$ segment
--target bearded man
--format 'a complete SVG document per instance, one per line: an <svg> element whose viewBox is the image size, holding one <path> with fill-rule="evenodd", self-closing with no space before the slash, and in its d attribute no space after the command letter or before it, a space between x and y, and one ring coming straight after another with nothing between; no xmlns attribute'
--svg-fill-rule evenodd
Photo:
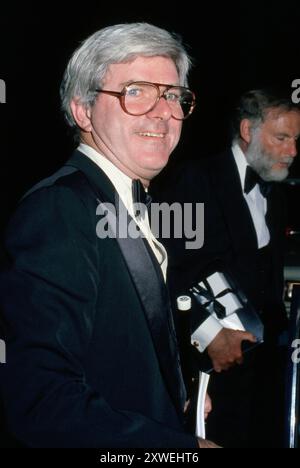
<svg viewBox="0 0 300 468"><path fill-rule="evenodd" d="M200 272L216 261L221 262L231 270L241 288L259 312L265 328L264 344L243 357L241 346L244 340L255 341L250 333L222 328L214 318L203 310L201 351L207 350L216 372L212 379L211 395L214 402L214 409L208 422L208 435L226 447L277 447L282 445L284 405L284 357L278 340L287 326L287 319L283 301L283 274L285 210L282 184L273 183L283 181L288 175L290 166L297 154L297 140L300 134L300 107L292 103L291 99L267 90L253 90L244 94L237 105L233 123L233 134L232 147L223 154L208 158L200 162L190 163L168 175L168 187L162 183L164 175L151 190L159 201L205 204L205 245L199 250L185 250L185 239L169 239L164 241L169 255L169 282L173 299L187 290ZM187 375L191 368L190 357L185 356Z"/></svg>

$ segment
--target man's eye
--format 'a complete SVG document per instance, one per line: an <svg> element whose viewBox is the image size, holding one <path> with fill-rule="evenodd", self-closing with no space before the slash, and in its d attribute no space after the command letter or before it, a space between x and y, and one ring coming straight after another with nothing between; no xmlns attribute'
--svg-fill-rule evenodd
<svg viewBox="0 0 300 468"><path fill-rule="evenodd" d="M137 97L141 94L142 90L139 88L130 88L128 89L127 90L126 95L129 96L133 97Z"/></svg>
<svg viewBox="0 0 300 468"><path fill-rule="evenodd" d="M177 94L173 93L165 93L165 97L167 101L177 102L179 99L180 98Z"/></svg>
<svg viewBox="0 0 300 468"><path fill-rule="evenodd" d="M286 140L285 139L285 137L283 136L277 136L277 140L282 141Z"/></svg>

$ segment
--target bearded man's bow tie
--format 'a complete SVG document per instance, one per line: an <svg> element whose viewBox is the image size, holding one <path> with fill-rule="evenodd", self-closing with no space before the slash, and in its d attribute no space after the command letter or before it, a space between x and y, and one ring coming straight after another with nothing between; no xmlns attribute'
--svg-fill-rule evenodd
<svg viewBox="0 0 300 468"><path fill-rule="evenodd" d="M251 192L254 187L258 184L262 195L266 198L270 193L272 186L272 184L263 180L252 167L248 166L247 167L245 181L244 192L247 194Z"/></svg>

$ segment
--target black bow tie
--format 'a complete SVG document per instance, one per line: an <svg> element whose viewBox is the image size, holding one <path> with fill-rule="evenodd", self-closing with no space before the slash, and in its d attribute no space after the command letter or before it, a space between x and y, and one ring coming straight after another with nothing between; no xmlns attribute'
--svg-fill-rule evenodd
<svg viewBox="0 0 300 468"><path fill-rule="evenodd" d="M148 208L149 208L152 201L152 197L146 192L142 183L139 179L137 179L132 181L132 189L133 203L139 203L144 205Z"/></svg>
<svg viewBox="0 0 300 468"><path fill-rule="evenodd" d="M262 195L266 198L270 193L272 186L272 184L263 180L252 167L248 166L247 167L245 179L244 192L247 194L251 192L254 187L258 184Z"/></svg>

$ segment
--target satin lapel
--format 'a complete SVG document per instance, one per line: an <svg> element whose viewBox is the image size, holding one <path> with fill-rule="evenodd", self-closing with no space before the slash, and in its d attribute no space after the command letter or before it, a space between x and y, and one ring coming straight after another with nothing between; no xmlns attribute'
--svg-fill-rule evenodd
<svg viewBox="0 0 300 468"><path fill-rule="evenodd" d="M152 252L146 241L142 237L132 238L128 236L124 238L120 237L115 234L117 241L131 277L141 301L147 320L166 386L179 414L182 414L183 406L185 402L186 395L180 366L178 349L169 300L163 277ZM118 220L118 210L121 205L126 210L112 184L103 172L91 161L79 152L76 152L67 164L77 168L85 174L91 185L99 202L106 202L113 203L116 208L117 220L111 228L114 233ZM127 219L128 224L134 222L128 214ZM110 219L113 219L115 213L111 213Z"/></svg>
<svg viewBox="0 0 300 468"><path fill-rule="evenodd" d="M164 281L156 259L146 241L141 237L134 239L128 236L125 238L118 237L117 240L131 276L141 299L150 329L157 355L167 388L172 399L180 414L182 412L186 397L179 359L178 347L169 299ZM116 201L115 206L119 207L119 198L116 193ZM129 223L134 221L129 217Z"/></svg>
<svg viewBox="0 0 300 468"><path fill-rule="evenodd" d="M220 156L216 163L210 169L210 173L213 189L219 201L219 205L222 210L228 231L232 240L233 249L239 249L245 247L252 249L257 249L257 238L254 225L252 219L247 203L243 196L238 170L234 160L233 153L230 151Z"/></svg>

